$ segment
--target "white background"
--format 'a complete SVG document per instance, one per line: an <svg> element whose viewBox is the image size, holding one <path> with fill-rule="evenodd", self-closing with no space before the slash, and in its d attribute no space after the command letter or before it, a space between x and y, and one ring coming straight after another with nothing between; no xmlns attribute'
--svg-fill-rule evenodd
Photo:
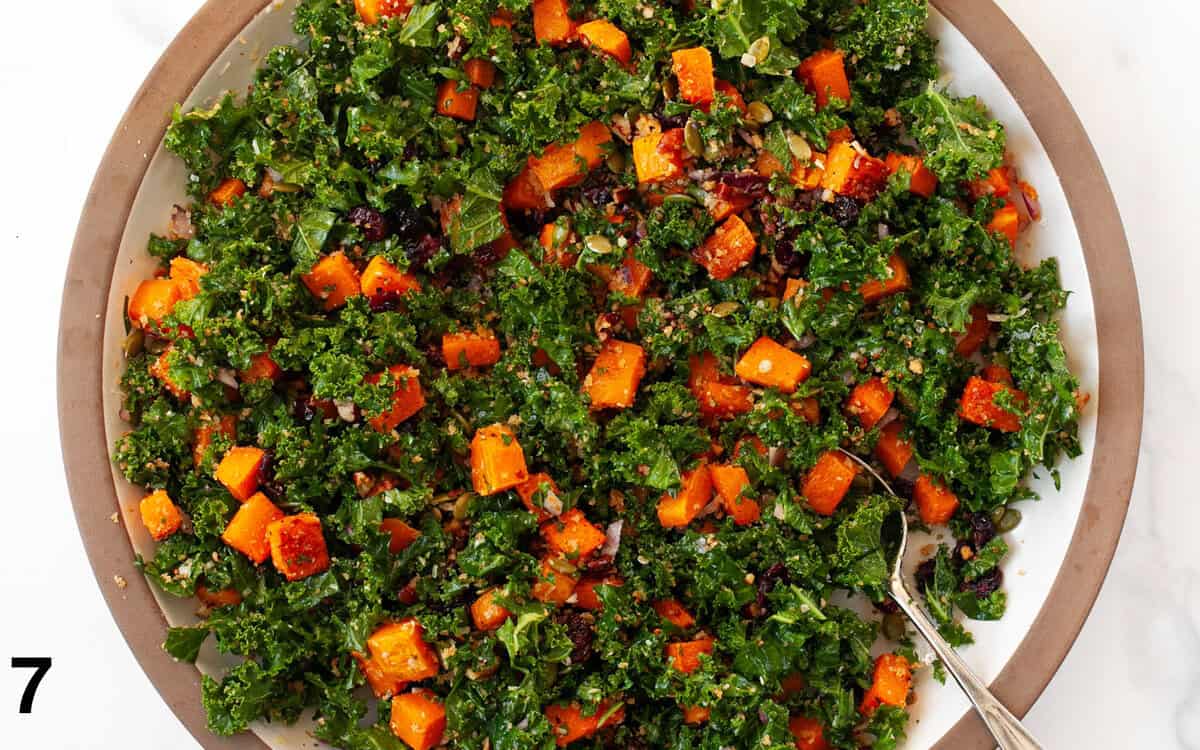
<svg viewBox="0 0 1200 750"><path fill-rule="evenodd" d="M6 484L0 533L0 747L156 750L199 747L161 701L124 644L97 589L74 524L61 467L55 398L56 331L62 279L78 213L106 143L142 78L202 0L61 0L4 3L5 41L0 47L0 142L4 157L0 175L0 288L7 322L0 324L7 365L1 368L0 473ZM1200 449L1193 427L1200 404L1200 339L1195 286L1200 277L1197 237L1200 116L1195 63L1200 11L1190 0L1131 3L1126 0L997 0L1042 54L1077 109L1107 169L1126 224L1141 290L1147 354L1147 411L1138 481L1124 537L1096 608L1062 669L1027 720L1048 749L1137 748L1200 750L1200 496L1195 477ZM55 660L29 716L17 716L17 704L29 671L8 669L10 656L48 656Z"/></svg>

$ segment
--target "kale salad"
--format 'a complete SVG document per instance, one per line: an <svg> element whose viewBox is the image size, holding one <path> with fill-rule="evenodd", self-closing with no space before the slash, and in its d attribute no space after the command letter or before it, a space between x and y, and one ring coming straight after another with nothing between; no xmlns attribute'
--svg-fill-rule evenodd
<svg viewBox="0 0 1200 750"><path fill-rule="evenodd" d="M188 166L191 206L175 206L167 232L148 241L160 269L127 299L123 416L131 426L113 450L123 476L146 489L140 516L158 547L139 566L166 594L198 600L199 625L170 628L165 650L193 662L206 641L237 665L201 686L210 730L230 736L256 721L312 720L313 736L343 750L594 748L900 748L916 669L922 667L901 617L885 598L881 522L900 508L934 534L916 576L928 609L955 646L972 642L964 622L1002 617L1004 534L1017 525L1029 475L1080 453L1076 422L1085 399L1067 365L1054 317L1067 301L1053 260L1030 266L1017 261L1022 229L1039 217L1036 193L1006 161L1004 129L978 101L942 89L923 0L373 0L299 0L293 17L298 43L266 52L252 85L205 108L176 111L164 144ZM882 493L848 451L890 477L901 497Z"/></svg>

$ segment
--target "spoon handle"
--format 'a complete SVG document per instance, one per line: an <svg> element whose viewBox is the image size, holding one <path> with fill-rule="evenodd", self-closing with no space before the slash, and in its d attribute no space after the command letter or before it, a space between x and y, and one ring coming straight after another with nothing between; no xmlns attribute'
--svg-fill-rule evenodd
<svg viewBox="0 0 1200 750"><path fill-rule="evenodd" d="M890 588L891 596L929 644L970 700L998 744L1000 750L1043 750L1041 746L1023 726L1019 720L1000 703L983 682L949 644L939 634L936 626L913 599L903 581L893 578Z"/></svg>

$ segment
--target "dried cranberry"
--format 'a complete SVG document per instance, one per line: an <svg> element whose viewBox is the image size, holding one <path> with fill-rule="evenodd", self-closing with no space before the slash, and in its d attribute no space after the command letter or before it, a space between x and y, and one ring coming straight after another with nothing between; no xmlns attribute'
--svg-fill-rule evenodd
<svg viewBox="0 0 1200 750"><path fill-rule="evenodd" d="M412 267L416 269L423 268L442 248L442 241L440 237L432 234L426 234L414 245L406 248L406 254Z"/></svg>
<svg viewBox="0 0 1200 750"><path fill-rule="evenodd" d="M914 481L901 477L895 477L889 483L896 495L904 499L911 499L915 488Z"/></svg>
<svg viewBox="0 0 1200 750"><path fill-rule="evenodd" d="M586 569L589 574L602 575L613 570L614 561L611 555L598 555L588 561L585 565Z"/></svg>
<svg viewBox="0 0 1200 750"><path fill-rule="evenodd" d="M899 605L893 600L889 598L886 598L874 604L875 609L884 614L891 614L898 613L900 610Z"/></svg>
<svg viewBox="0 0 1200 750"><path fill-rule="evenodd" d="M354 208L349 212L348 221L362 232L364 239L371 242L382 241L388 234L388 224L384 216L378 211L368 206L359 206Z"/></svg>
<svg viewBox="0 0 1200 750"><path fill-rule="evenodd" d="M419 210L411 205L403 205L394 208L389 212L388 223L394 234L404 241L416 241L423 235L425 228L423 218Z"/></svg>
<svg viewBox="0 0 1200 750"><path fill-rule="evenodd" d="M565 610L555 615L555 621L564 626L567 631L567 636L573 646L571 657L571 664L582 664L590 658L593 652L593 643L594 635L591 615L574 610Z"/></svg>
<svg viewBox="0 0 1200 750"><path fill-rule="evenodd" d="M979 550L996 536L996 530L995 525L988 513L979 512L971 514L971 520L972 538L976 550Z"/></svg>
<svg viewBox="0 0 1200 750"><path fill-rule="evenodd" d="M933 557L920 563L914 573L914 577L919 589L923 591L926 590L933 579L935 571L935 561Z"/></svg>
<svg viewBox="0 0 1200 750"><path fill-rule="evenodd" d="M370 309L374 312L394 311L399 308L403 294L395 290L388 291L380 291L373 295L369 300Z"/></svg>
<svg viewBox="0 0 1200 750"><path fill-rule="evenodd" d="M317 414L317 410L313 405L309 396L305 394L301 394L296 399L293 405L292 413L294 418L302 422L307 423L313 421Z"/></svg>
<svg viewBox="0 0 1200 750"><path fill-rule="evenodd" d="M783 237L776 240L774 250L774 258L777 263L785 268L790 268L799 263L800 257L795 251L794 240L788 237Z"/></svg>
<svg viewBox="0 0 1200 750"><path fill-rule="evenodd" d="M725 172L716 176L716 180L719 186L725 188L723 197L731 196L736 197L761 198L766 195L769 179L753 172Z"/></svg>
<svg viewBox="0 0 1200 750"><path fill-rule="evenodd" d="M611 187L601 185L587 187L582 190L582 197L590 204L598 207L605 206L612 201L613 194Z"/></svg>
<svg viewBox="0 0 1200 750"><path fill-rule="evenodd" d="M757 577L756 603L758 611L765 613L767 597L778 583L786 583L789 579L789 574L784 564L776 562L765 571Z"/></svg>
<svg viewBox="0 0 1200 750"><path fill-rule="evenodd" d="M487 243L474 250L471 257L478 266L488 266L493 265L503 258L494 243Z"/></svg>
<svg viewBox="0 0 1200 750"><path fill-rule="evenodd" d="M832 203L832 214L835 221L840 227L848 228L854 225L858 222L861 208L859 203L851 197L838 195Z"/></svg>
<svg viewBox="0 0 1200 750"><path fill-rule="evenodd" d="M662 130L665 130L684 127L687 120L687 114L682 113L668 116L660 114L658 118L660 122Z"/></svg>
<svg viewBox="0 0 1200 750"><path fill-rule="evenodd" d="M973 592L977 597L986 597L1000 588L1003 582L1003 572L998 566L972 581L965 581L960 584L960 590Z"/></svg>

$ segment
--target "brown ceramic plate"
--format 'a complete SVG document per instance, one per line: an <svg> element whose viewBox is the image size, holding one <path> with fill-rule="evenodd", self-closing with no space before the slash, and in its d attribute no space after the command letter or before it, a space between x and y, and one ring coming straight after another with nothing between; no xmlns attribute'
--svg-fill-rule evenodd
<svg viewBox="0 0 1200 750"><path fill-rule="evenodd" d="M1010 613L1001 624L974 627L979 641L966 655L983 674L995 676L992 689L1020 716L1029 709L1054 674L1087 617L1115 550L1133 484L1142 420L1142 336L1133 269L1117 210L1097 157L1075 113L1035 51L991 0L932 0L938 12L931 24L962 93L978 93L1010 128L1010 149L1024 175L1035 175L1047 217L1028 238L1033 258L1051 248L1063 257L1064 284L1075 291L1062 325L1073 365L1094 400L1081 425L1086 455L1064 469L1063 493L1038 488L1047 500L1030 506L1016 542L1015 563L1029 574L1010 584ZM113 437L120 432L116 378L120 371L121 299L152 267L142 250L147 230L163 228L172 202L182 199L183 168L148 146L160 143L173 105L186 100L203 101L221 89L245 85L257 54L288 38L286 11L261 0L209 0L166 51L135 97L104 156L82 214L65 281L59 344L59 413L65 466L78 523L99 585L131 649L168 704L205 748L298 747L303 734L278 728L226 739L206 731L196 667L175 662L161 648L167 624L191 616L182 603L159 600L133 565L134 550L147 550L148 540L139 523L112 524L114 510L129 522L135 518L136 490L115 476L108 454ZM995 746L953 690L923 684L909 747L968 750ZM121 576L129 585L118 589L113 576Z"/></svg>

